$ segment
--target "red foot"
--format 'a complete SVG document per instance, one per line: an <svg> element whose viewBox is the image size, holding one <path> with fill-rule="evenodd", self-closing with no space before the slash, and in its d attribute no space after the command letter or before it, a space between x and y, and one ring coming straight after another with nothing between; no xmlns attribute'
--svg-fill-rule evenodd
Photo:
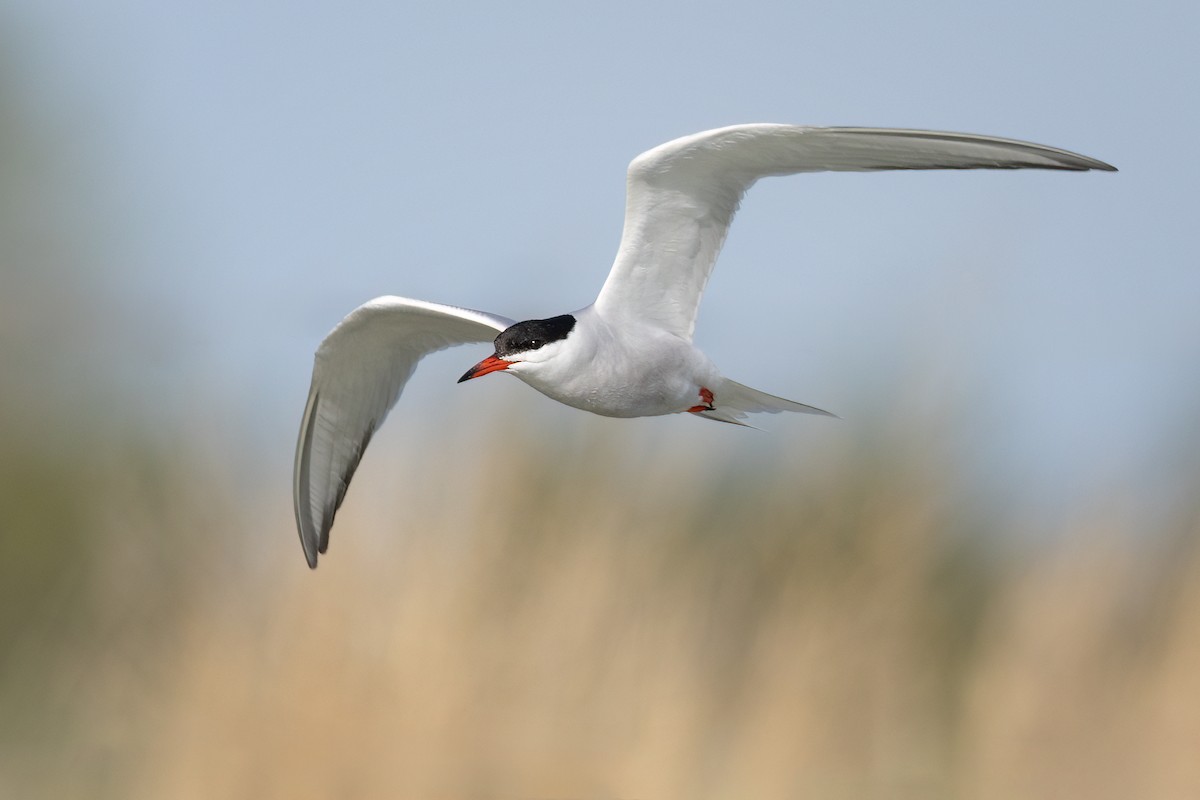
<svg viewBox="0 0 1200 800"><path fill-rule="evenodd" d="M700 398L704 404L694 406L686 410L690 413L699 413L705 411L716 410L713 404L714 396L712 391L705 387L701 387L699 393Z"/></svg>

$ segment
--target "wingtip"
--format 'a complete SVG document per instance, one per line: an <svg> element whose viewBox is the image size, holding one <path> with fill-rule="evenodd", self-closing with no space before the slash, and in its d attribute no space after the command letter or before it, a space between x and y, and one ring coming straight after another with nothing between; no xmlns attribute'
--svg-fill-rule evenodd
<svg viewBox="0 0 1200 800"><path fill-rule="evenodd" d="M1083 168L1086 170L1090 170L1110 172L1118 172L1119 170L1114 166L1104 161L1088 156L1080 156L1085 160L1086 164Z"/></svg>
<svg viewBox="0 0 1200 800"><path fill-rule="evenodd" d="M1106 162L1090 157L1082 157L1087 160L1080 169L1087 171L1119 172L1118 168Z"/></svg>
<svg viewBox="0 0 1200 800"><path fill-rule="evenodd" d="M314 387L310 392L302 419L293 476L293 503L299 537L308 566L314 570L317 565L317 553L315 545L315 538L310 535L312 526L309 493L309 462L313 428L316 418L316 411L320 394Z"/></svg>
<svg viewBox="0 0 1200 800"><path fill-rule="evenodd" d="M316 569L320 550L317 545L317 540L312 534L311 527L307 526L304 520L299 520L299 536L306 562L310 569Z"/></svg>

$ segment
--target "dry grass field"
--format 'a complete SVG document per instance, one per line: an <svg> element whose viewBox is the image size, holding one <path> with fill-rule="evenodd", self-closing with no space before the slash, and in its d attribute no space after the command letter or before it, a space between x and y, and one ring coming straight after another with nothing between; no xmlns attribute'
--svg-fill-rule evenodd
<svg viewBox="0 0 1200 800"><path fill-rule="evenodd" d="M1185 495L1148 530L1115 499L1079 512L1054 535L1028 536L1019 521L973 510L948 488L954 467L927 456L919 436L855 435L848 424L815 454L781 439L750 463L730 463L713 443L684 452L636 440L642 429L576 415L573 432L551 438L520 427L499 438L464 427L434 460L421 463L403 451L434 445L419 438L377 444L339 519L330 552L315 574L306 569L291 527L285 475L245 483L230 474L231 445L91 443L62 456L14 436L0 468L6 531L0 542L0 795L8 797L167 798L992 798L1189 798L1200 791L1200 503Z"/></svg>

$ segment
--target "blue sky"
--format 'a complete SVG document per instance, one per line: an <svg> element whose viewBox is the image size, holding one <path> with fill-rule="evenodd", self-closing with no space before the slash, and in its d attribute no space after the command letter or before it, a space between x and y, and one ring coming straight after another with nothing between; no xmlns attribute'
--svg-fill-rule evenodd
<svg viewBox="0 0 1200 800"><path fill-rule="evenodd" d="M347 311L377 294L401 294L491 310L518 318L554 315L590 303L608 270L620 233L625 165L641 150L699 129L755 121L935 128L1011 136L1076 150L1119 166L1120 174L970 173L806 176L765 181L748 196L704 301L697 340L731 378L852 417L868 403L921 418L945 404L980 475L1017 495L1074 497L1116 479L1164 480L1194 442L1200 391L1200 273L1195 196L1199 11L1190 3L603 3L166 3L0 2L6 48L26 105L70 143L90 200L105 213L106 255L88 265L127 342L110 368L159 410L216 407L286 469L317 342ZM429 411L478 354L461 350L417 374L411 408ZM483 388L501 398L525 398L512 381ZM771 420L769 429L797 430L813 420ZM538 397L530 413L559 414ZM881 394L908 385L904 398Z"/></svg>

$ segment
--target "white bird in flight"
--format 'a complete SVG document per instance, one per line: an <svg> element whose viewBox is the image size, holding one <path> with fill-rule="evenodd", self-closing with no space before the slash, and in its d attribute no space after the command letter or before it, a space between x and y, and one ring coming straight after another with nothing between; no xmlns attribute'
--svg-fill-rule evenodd
<svg viewBox="0 0 1200 800"><path fill-rule="evenodd" d="M393 407L422 356L454 345L494 341L495 352L464 373L459 382L502 370L561 403L607 417L633 417L683 413L739 425L749 413L791 411L824 415L828 412L752 389L726 378L691 341L701 296L743 194L760 178L806 172L929 169L1039 169L1116 171L1104 162L1064 150L1026 142L979 135L918 130L747 124L711 130L669 141L634 158L628 169L624 230L615 261L595 303L580 310L545 319L518 322L496 314L396 296L379 297L352 311L321 343L316 353L311 387L301 423L294 470L294 504L301 542L310 568L326 550L332 523L368 441Z"/></svg>

